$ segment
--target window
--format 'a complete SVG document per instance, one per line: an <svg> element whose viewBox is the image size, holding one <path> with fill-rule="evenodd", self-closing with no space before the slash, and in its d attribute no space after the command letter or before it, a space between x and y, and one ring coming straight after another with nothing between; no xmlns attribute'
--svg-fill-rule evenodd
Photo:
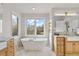
<svg viewBox="0 0 79 59"><path fill-rule="evenodd" d="M17 16L13 15L12 16L12 36L14 36L18 35L18 20Z"/></svg>
<svg viewBox="0 0 79 59"><path fill-rule="evenodd" d="M36 22L36 27L37 29L36 34L39 35L43 35L44 33L44 20L40 19L37 19Z"/></svg>
<svg viewBox="0 0 79 59"><path fill-rule="evenodd" d="M27 19L26 22L26 26L27 32L26 30L27 35L44 35L44 29L45 19L39 18L37 19Z"/></svg>
<svg viewBox="0 0 79 59"><path fill-rule="evenodd" d="M28 19L27 22L27 34L30 35L34 35L35 33L35 28L34 24L35 26L34 19Z"/></svg>
<svg viewBox="0 0 79 59"><path fill-rule="evenodd" d="M0 17L0 33L2 33L2 17Z"/></svg>

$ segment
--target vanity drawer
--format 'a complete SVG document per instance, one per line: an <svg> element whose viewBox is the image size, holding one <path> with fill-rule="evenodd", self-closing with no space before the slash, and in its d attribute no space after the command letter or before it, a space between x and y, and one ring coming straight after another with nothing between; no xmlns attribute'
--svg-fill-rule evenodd
<svg viewBox="0 0 79 59"><path fill-rule="evenodd" d="M56 40L59 41L64 41L65 37L56 37Z"/></svg>
<svg viewBox="0 0 79 59"><path fill-rule="evenodd" d="M10 49L6 49L9 50L7 52L8 57L9 55L12 56L14 55L14 49L8 48Z"/></svg>
<svg viewBox="0 0 79 59"><path fill-rule="evenodd" d="M12 44L6 46L9 48L13 48L15 46Z"/></svg>
<svg viewBox="0 0 79 59"><path fill-rule="evenodd" d="M66 54L64 55L66 56L79 56L79 53L68 53Z"/></svg>
<svg viewBox="0 0 79 59"><path fill-rule="evenodd" d="M64 56L64 53L60 52L59 52L55 55L58 56Z"/></svg>
<svg viewBox="0 0 79 59"><path fill-rule="evenodd" d="M7 47L10 48L14 47L14 45L12 44L8 44Z"/></svg>
<svg viewBox="0 0 79 59"><path fill-rule="evenodd" d="M7 44L11 45L9 44L14 44L14 41L13 40L9 40L7 43Z"/></svg>
<svg viewBox="0 0 79 59"><path fill-rule="evenodd" d="M6 50L12 51L15 49L13 48L9 48Z"/></svg>
<svg viewBox="0 0 79 59"><path fill-rule="evenodd" d="M64 52L64 47L62 46L58 46L57 48L58 50L56 51Z"/></svg>
<svg viewBox="0 0 79 59"><path fill-rule="evenodd" d="M66 43L62 42L57 42L57 45L64 45Z"/></svg>
<svg viewBox="0 0 79 59"><path fill-rule="evenodd" d="M14 56L14 52L13 51L9 51L8 53L7 51L7 56Z"/></svg>

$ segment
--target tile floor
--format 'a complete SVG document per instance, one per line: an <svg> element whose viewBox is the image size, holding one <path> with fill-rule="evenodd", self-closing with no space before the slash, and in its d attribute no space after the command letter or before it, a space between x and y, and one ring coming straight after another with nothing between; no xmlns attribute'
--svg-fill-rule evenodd
<svg viewBox="0 0 79 59"><path fill-rule="evenodd" d="M16 55L17 56L55 56L55 54L47 47L46 47L43 49L39 51L37 50L28 50L30 51L24 50L24 48L22 46L21 48L17 50Z"/></svg>

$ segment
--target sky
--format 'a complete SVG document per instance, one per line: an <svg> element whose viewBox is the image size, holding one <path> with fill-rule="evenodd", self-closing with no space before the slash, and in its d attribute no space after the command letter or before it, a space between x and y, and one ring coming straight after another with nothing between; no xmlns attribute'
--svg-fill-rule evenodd
<svg viewBox="0 0 79 59"><path fill-rule="evenodd" d="M45 20L43 19L36 19L36 21L33 19L28 19L26 23L29 25L34 25L35 23L33 22L36 22L36 26L42 26L44 24Z"/></svg>

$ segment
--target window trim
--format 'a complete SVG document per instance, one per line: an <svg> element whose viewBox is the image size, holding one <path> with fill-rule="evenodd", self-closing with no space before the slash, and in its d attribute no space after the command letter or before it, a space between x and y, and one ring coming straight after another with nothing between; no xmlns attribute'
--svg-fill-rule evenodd
<svg viewBox="0 0 79 59"><path fill-rule="evenodd" d="M45 30L46 18L42 18L38 17L40 18L29 18L25 19L25 36L45 36ZM27 32L26 20L28 20L29 19L35 19L33 20L39 19L43 19L45 21L44 24L44 34L42 35L37 35L36 32L37 32L36 23L35 22L37 21L34 21L35 25L34 24L35 28L35 32L34 35L28 35Z"/></svg>
<svg viewBox="0 0 79 59"><path fill-rule="evenodd" d="M25 20L25 32L27 36L27 33L27 23L26 25L27 21ZM30 35L28 35L28 36L32 36L35 35L36 32L35 30L35 33ZM34 28L35 26L34 30L36 28L35 25L35 19L34 22ZM27 20L30 19L31 19L33 18L28 18Z"/></svg>

